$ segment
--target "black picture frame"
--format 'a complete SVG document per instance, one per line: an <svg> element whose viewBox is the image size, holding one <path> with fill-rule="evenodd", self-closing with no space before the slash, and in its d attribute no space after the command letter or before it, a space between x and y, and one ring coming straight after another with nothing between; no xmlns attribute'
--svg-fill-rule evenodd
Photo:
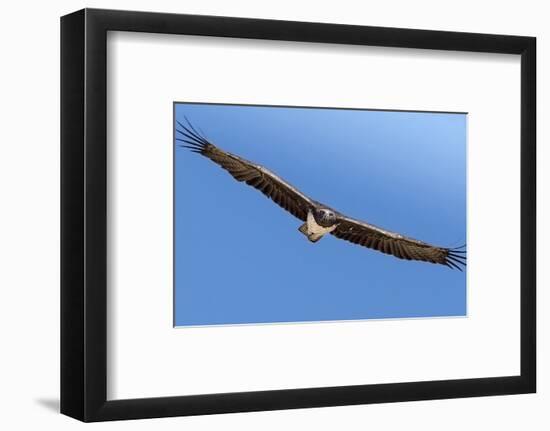
<svg viewBox="0 0 550 431"><path fill-rule="evenodd" d="M529 37L419 30L253 19L90 9L84 9L61 18L61 413L83 421L98 421L284 409L529 393L536 391L536 38ZM107 198L106 120L107 116L107 31L120 31L194 35L324 43L514 54L521 56L521 340L521 375L483 378L263 391L117 400L107 401Z"/></svg>

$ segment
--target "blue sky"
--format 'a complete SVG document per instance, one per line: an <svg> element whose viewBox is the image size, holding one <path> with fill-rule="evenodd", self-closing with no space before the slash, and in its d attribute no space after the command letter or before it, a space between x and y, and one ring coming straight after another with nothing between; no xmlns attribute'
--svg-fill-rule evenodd
<svg viewBox="0 0 550 431"><path fill-rule="evenodd" d="M440 265L402 260L328 236L313 245L298 230L301 222L253 188L238 182L211 161L174 143L175 226L174 241L174 322L176 326L447 316L466 315L466 274ZM433 113L194 104L177 103L175 107L175 119L182 121L184 115L218 147L267 167L311 197L332 207L349 216L440 246L457 246L466 242L466 114Z"/></svg>

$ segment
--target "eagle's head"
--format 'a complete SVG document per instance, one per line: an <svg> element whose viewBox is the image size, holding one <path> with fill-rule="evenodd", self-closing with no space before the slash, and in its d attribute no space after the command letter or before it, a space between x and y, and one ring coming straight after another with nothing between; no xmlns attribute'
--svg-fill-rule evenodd
<svg viewBox="0 0 550 431"><path fill-rule="evenodd" d="M326 208L319 208L314 211L314 216L316 223L323 227L331 227L336 223L337 219L336 215L334 211Z"/></svg>

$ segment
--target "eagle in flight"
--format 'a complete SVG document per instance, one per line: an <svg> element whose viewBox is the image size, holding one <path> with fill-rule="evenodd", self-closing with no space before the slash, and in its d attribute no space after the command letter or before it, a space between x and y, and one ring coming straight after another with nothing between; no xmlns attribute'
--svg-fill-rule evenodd
<svg viewBox="0 0 550 431"><path fill-rule="evenodd" d="M182 142L181 146L206 157L224 169L237 181L244 182L258 190L288 212L304 222L298 230L314 243L329 233L338 238L388 254L401 259L421 261L443 265L461 270L466 266L465 245L454 248L439 247L383 229L373 225L347 216L323 204L312 199L271 171L262 166L225 151L216 146L195 129L186 117L187 125L177 122L181 129L175 129L180 135L175 140Z"/></svg>

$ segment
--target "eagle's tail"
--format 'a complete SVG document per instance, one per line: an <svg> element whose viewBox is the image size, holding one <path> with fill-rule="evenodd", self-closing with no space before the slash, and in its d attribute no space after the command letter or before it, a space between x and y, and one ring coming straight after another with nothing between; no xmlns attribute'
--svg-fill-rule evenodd
<svg viewBox="0 0 550 431"><path fill-rule="evenodd" d="M303 223L298 229L301 233L305 235L309 240L310 241L314 243L318 241L322 238L323 234L319 234L309 233L307 223Z"/></svg>

